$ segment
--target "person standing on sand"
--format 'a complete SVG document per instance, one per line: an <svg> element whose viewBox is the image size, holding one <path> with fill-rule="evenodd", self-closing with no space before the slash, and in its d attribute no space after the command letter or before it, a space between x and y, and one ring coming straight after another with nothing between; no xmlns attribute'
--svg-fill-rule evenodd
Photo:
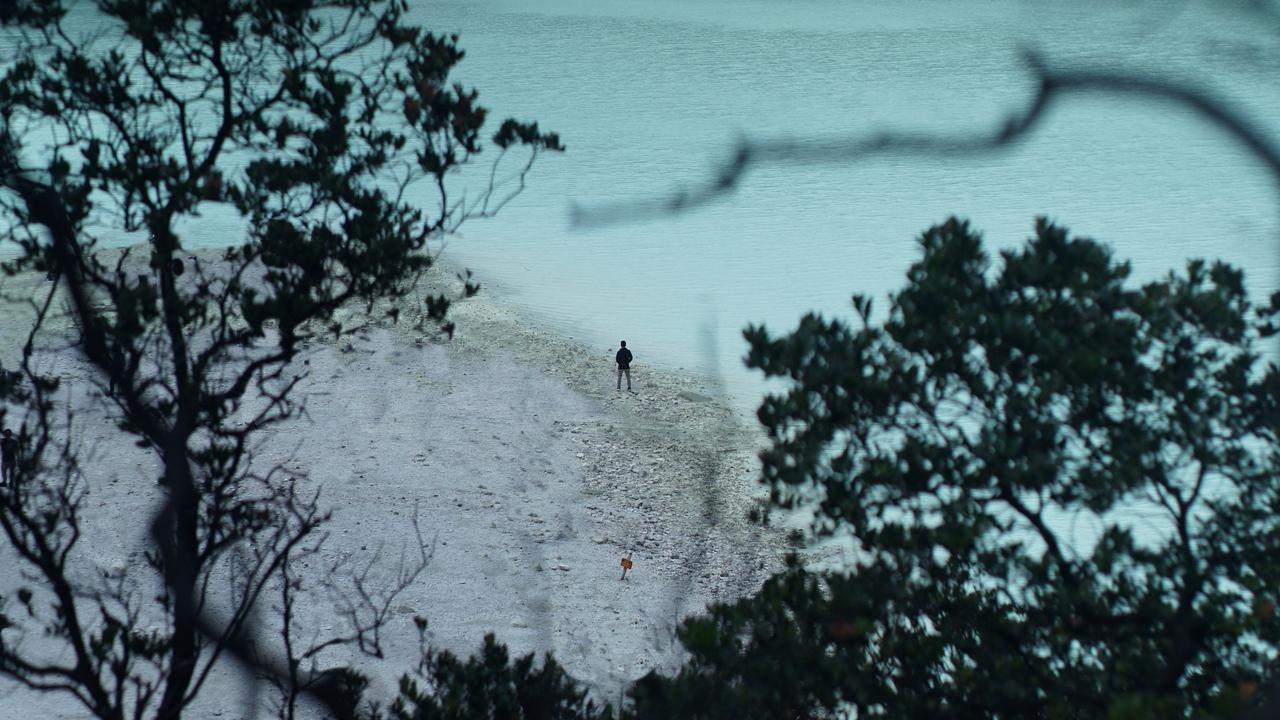
<svg viewBox="0 0 1280 720"><path fill-rule="evenodd" d="M0 440L0 462L3 481L11 484L15 483L17 464L17 456L18 442L9 429L3 429L3 436Z"/></svg>
<svg viewBox="0 0 1280 720"><path fill-rule="evenodd" d="M617 389L621 391L621 384L624 373L627 380L627 389L631 392L631 387L630 364L633 358L632 352L627 349L625 340L620 341L620 348L615 357L615 361L617 365Z"/></svg>

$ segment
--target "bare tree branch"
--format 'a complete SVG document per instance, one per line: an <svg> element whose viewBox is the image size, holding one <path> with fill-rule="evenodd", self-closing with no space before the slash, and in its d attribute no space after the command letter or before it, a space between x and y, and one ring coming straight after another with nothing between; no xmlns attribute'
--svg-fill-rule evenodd
<svg viewBox="0 0 1280 720"><path fill-rule="evenodd" d="M934 134L888 130L869 134L826 138L741 140L731 158L707 184L659 196L587 208L571 207L570 217L573 227L584 228L647 220L700 209L732 193L750 170L759 166L853 164L876 156L905 157L958 157L979 156L1007 149L1030 136L1055 103L1071 95L1106 94L1172 101L1196 113L1237 140L1265 166L1280 188L1280 151L1254 123L1224 98L1190 83L1102 69L1053 70L1036 52L1024 52L1025 63L1037 80L1037 91L1022 112L1008 116L994 132Z"/></svg>

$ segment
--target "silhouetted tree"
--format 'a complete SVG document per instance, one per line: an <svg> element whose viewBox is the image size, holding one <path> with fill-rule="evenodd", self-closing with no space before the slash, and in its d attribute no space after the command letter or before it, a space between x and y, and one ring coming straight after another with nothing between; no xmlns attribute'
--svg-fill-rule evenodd
<svg viewBox="0 0 1280 720"><path fill-rule="evenodd" d="M870 298L853 296L859 326L807 314L794 332L777 338L762 327L748 328L749 365L792 383L789 391L766 398L758 413L772 440L761 460L773 507L807 513L810 540L840 548L841 563L813 569L796 559L754 597L715 607L707 616L687 621L679 634L692 657L676 677L646 676L633 690L636 717L825 717L837 712L862 717L1231 717L1257 702L1261 684L1271 682L1280 629L1275 612L1280 576L1280 372L1255 346L1278 331L1280 293L1259 308L1246 295L1242 272L1221 263L1190 262L1185 272L1137 288L1105 247L1041 219L1029 244L992 262L968 224L953 218L920 236L923 258L910 268L882 323L873 323Z"/></svg>
<svg viewBox="0 0 1280 720"><path fill-rule="evenodd" d="M499 150L523 149L508 184L496 179L469 195L453 187L452 173L480 152L486 113L474 92L447 79L463 55L454 37L440 37L405 24L402 0L110 0L69 4L56 0L0 1L6 56L0 71L0 201L21 256L3 265L8 275L35 269L54 280L35 300L36 325L24 351L24 383L4 385L10 408L22 408L23 452L16 485L0 493L0 524L31 586L1 589L0 673L36 690L66 693L99 718L178 718L229 653L294 687L301 683L339 715L351 715L359 677L345 670L302 679L248 644L259 599L325 518L312 497L299 497L289 471L253 465L253 438L301 409L290 364L314 327L339 335L347 329L334 313L353 302L370 312L378 299L403 297L433 260L427 242L471 218L493 214L523 186L525 174L539 152L562 149L557 136L509 119L491 136ZM64 304L76 329L75 348L93 365L125 431L160 459L166 503L152 520L150 566L91 583L80 570L83 485L75 447L64 435L74 410L65 407L65 388L31 362L35 339ZM241 218L245 229L219 263L183 262L184 227L215 209ZM347 642L369 653L380 653L376 632L387 599L355 597ZM144 242L107 263L88 229L105 227ZM141 591L140 570L164 579L161 592ZM404 586L426 561L425 547L418 559L388 592ZM211 592L228 592L230 603L212 602ZM425 204L407 193L425 185Z"/></svg>
<svg viewBox="0 0 1280 720"><path fill-rule="evenodd" d="M514 720L607 720L613 717L612 707L601 708L587 698L587 693L547 654L539 667L532 653L512 660L505 646L496 642L492 634L486 635L480 653L464 661L447 651L434 651L425 643L426 619L418 616L415 620L420 635L422 660L414 674L403 677L400 686L400 694L390 708L391 720L469 720L473 718L510 718Z"/></svg>

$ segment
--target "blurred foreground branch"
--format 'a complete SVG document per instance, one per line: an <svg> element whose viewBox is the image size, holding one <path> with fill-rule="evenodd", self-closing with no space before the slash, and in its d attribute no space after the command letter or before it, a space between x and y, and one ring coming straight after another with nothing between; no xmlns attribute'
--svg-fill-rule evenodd
<svg viewBox="0 0 1280 720"><path fill-rule="evenodd" d="M642 221L702 208L732 193L751 169L771 165L808 165L852 164L878 156L903 157L959 157L978 156L1008 149L1031 135L1055 103L1072 95L1108 94L1170 101L1191 110L1236 139L1263 163L1280 188L1280 150L1258 129L1257 125L1222 97L1189 83L1102 69L1053 70L1039 54L1028 50L1024 55L1026 64L1037 80L1037 91L1024 110L1005 119L995 132L936 134L888 130L859 135L813 138L742 139L730 159L711 180L704 185L657 196L585 208L574 205L571 210L571 225L581 228Z"/></svg>

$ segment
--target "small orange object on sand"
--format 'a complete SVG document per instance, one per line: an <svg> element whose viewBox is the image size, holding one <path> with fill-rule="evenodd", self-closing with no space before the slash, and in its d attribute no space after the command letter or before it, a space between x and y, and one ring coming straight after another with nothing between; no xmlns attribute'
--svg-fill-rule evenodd
<svg viewBox="0 0 1280 720"><path fill-rule="evenodd" d="M633 567L633 563L631 559L630 560L631 554L629 551L627 557L622 558L620 562L623 569L621 580L625 580L627 571Z"/></svg>

